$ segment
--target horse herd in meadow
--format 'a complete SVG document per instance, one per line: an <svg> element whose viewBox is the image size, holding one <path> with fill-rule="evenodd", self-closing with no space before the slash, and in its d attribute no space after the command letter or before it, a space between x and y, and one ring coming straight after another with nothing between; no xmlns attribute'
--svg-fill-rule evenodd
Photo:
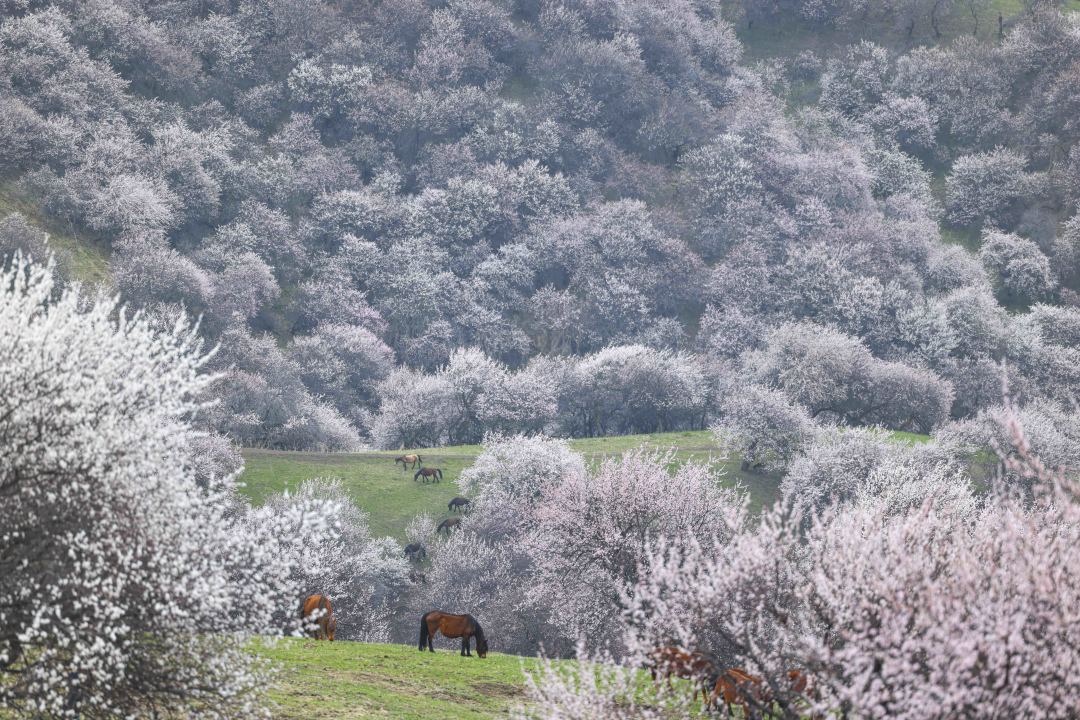
<svg viewBox="0 0 1080 720"><path fill-rule="evenodd" d="M655 683L665 682L670 690L673 678L689 681L696 697L700 694L705 711L722 709L727 714L733 708L740 708L743 717L771 715L771 709L776 700L774 688L762 678L737 667L724 667L712 656L703 652L687 650L673 646L662 646L648 653L643 664ZM483 628L473 616L467 613L457 614L433 609L421 616L418 649L434 652L433 639L439 633L448 638L461 638L461 656L472 656L472 642L475 638L476 656L486 658L489 647ZM300 608L300 619L306 626L308 636L316 640L334 641L336 622L330 598L324 594L313 594L305 598ZM816 697L811 678L801 670L793 669L787 673L786 691L805 697ZM437 483L443 476L439 468L425 468L419 455L410 454L397 457L395 463L415 470L414 479L433 477ZM427 556L423 543L415 542L404 546L405 555L416 566ZM436 533L448 533L461 525L461 516L451 516L439 523ZM467 498L455 497L447 505L451 513L466 511L472 503ZM418 573L419 582L423 582L423 575Z"/></svg>

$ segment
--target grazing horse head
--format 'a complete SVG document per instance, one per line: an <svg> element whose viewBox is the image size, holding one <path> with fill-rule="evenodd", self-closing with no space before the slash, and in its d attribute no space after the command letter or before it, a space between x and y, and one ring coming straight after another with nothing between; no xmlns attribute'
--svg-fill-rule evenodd
<svg viewBox="0 0 1080 720"><path fill-rule="evenodd" d="M484 632L481 626L473 618L473 621L475 628L474 634L476 638L476 649L478 657L482 659L486 658L489 648Z"/></svg>

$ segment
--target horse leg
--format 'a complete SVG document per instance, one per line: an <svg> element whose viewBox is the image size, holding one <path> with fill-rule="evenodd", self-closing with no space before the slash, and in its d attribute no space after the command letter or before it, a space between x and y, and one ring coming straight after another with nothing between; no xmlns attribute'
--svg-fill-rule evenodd
<svg viewBox="0 0 1080 720"><path fill-rule="evenodd" d="M469 640L467 635L463 635L462 638L460 655L465 657L468 653L469 645Z"/></svg>

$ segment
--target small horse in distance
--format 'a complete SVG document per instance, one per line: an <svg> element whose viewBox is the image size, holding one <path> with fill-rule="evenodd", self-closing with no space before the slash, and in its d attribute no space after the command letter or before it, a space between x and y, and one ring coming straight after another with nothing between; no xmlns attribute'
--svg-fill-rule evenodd
<svg viewBox="0 0 1080 720"><path fill-rule="evenodd" d="M408 469L415 469L417 465L422 466L422 458L417 454L407 454L395 458L395 465L400 462L404 473L407 464L412 466Z"/></svg>
<svg viewBox="0 0 1080 720"><path fill-rule="evenodd" d="M336 624L330 599L326 595L314 594L307 597L301 606L300 615L301 621L306 624L314 622L315 626L313 630L308 631L315 640L325 639L333 642L335 633ZM313 616L319 613L317 618Z"/></svg>
<svg viewBox="0 0 1080 720"><path fill-rule="evenodd" d="M436 533L442 532L448 535L451 530L459 528L461 523L461 518L457 517L451 517L440 522L436 529Z"/></svg>
<svg viewBox="0 0 1080 720"><path fill-rule="evenodd" d="M424 482L428 482L428 478L433 478L435 482L440 482L443 476L441 469L437 468L427 468L421 467L414 475L414 481L417 481L420 477L424 477Z"/></svg>
<svg viewBox="0 0 1080 720"><path fill-rule="evenodd" d="M472 504L470 500L464 497L456 496L448 504L449 512L463 512L469 508Z"/></svg>
<svg viewBox="0 0 1080 720"><path fill-rule="evenodd" d="M427 557L426 549L422 543L416 542L408 544L404 548L404 554L407 559L413 562L421 562Z"/></svg>
<svg viewBox="0 0 1080 720"><path fill-rule="evenodd" d="M486 657L488 650L488 644L482 628L473 616L466 614L452 614L434 610L422 615L420 626L419 649L422 653L426 647L430 652L434 652L432 639L440 631L447 638L462 638L461 656L471 656L470 641L475 635L477 655L482 659Z"/></svg>

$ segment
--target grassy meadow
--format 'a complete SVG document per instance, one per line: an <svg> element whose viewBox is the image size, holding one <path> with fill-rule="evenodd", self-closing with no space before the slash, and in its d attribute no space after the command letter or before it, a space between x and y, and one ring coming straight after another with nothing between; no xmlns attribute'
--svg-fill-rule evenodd
<svg viewBox="0 0 1080 720"><path fill-rule="evenodd" d="M357 453L315 453L244 449L246 468L241 480L247 495L256 505L272 494L288 489L295 490L304 480L319 477L339 477L355 504L368 513L373 534L401 538L408 521L419 512L427 512L438 519L448 515L448 500L461 493L455 481L466 467L470 466L482 449L477 444L406 451L420 453L425 466L442 468L444 475L442 483L414 482L412 470L404 471L393 461L402 451L376 451ZM750 493L752 506L759 508L775 499L779 481L779 475L743 472L737 458L725 458L709 431L645 434L572 440L569 445L593 464L640 446L659 451L675 450L675 461L713 463L722 471L722 483L732 486L739 484Z"/></svg>
<svg viewBox="0 0 1080 720"><path fill-rule="evenodd" d="M256 646L256 652L279 667L278 679L269 694L274 718L281 720L349 720L365 718L476 720L507 717L527 703L527 675L538 669L539 660L491 652L485 659L460 657L457 642L436 638L436 653L421 653L414 646L349 642L318 642L306 639L289 639ZM638 697L649 705L654 685L644 670L639 675ZM674 679L674 687L689 694L694 689L688 681ZM702 707L701 717L716 717L716 713L706 713Z"/></svg>
<svg viewBox="0 0 1080 720"><path fill-rule="evenodd" d="M419 719L423 718L470 719L504 717L525 699L525 669L536 666L536 660L491 652L486 659L459 657L456 643L439 637L437 653L421 653L413 646L348 642L319 642L303 639L281 640L271 646L259 646L259 654L280 666L280 676L269 697L274 704L274 717L289 720L313 720L369 718Z"/></svg>
<svg viewBox="0 0 1080 720"><path fill-rule="evenodd" d="M272 494L295 489L305 480L320 477L339 477L353 501L368 514L373 533L403 539L405 526L417 513L427 512L437 519L448 516L447 502L461 492L455 481L482 450L477 444L406 451L420 454L426 466L442 468L444 475L442 483L413 482L413 470L403 470L393 462L403 451L373 451L357 453L318 453L247 449L243 451L246 467L241 479L244 493L257 505ZM713 463L721 473L721 482L728 486L741 486L749 493L752 508L757 510L776 499L780 478L778 474L741 471L738 457L726 456L709 431L682 432L605 437L571 440L569 446L595 464L641 446L658 451L674 450L675 463L688 462ZM923 442L927 436L894 431L896 442Z"/></svg>

